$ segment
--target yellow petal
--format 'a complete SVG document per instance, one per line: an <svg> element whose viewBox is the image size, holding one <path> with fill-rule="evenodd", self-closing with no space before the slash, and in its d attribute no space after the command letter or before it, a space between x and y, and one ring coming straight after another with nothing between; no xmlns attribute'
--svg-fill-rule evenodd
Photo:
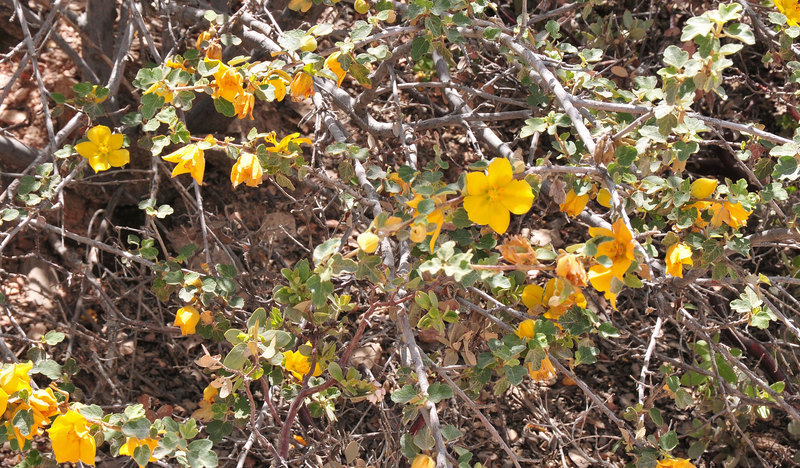
<svg viewBox="0 0 800 468"><path fill-rule="evenodd" d="M486 205L489 210L489 225L493 230L499 234L503 234L507 231L510 221L510 214L508 210L502 207L490 207L488 204Z"/></svg>
<svg viewBox="0 0 800 468"><path fill-rule="evenodd" d="M83 158L90 159L100 151L98 145L90 141L89 141L78 143L74 148Z"/></svg>
<svg viewBox="0 0 800 468"><path fill-rule="evenodd" d="M501 197L501 204L512 213L519 215L527 213L532 206L534 198L531 186L525 181L517 180L508 183L503 190Z"/></svg>
<svg viewBox="0 0 800 468"><path fill-rule="evenodd" d="M126 149L117 149L109 152L108 156L108 160L109 164L113 167L119 167L123 166L129 162L129 151Z"/></svg>
<svg viewBox="0 0 800 468"><path fill-rule="evenodd" d="M113 150L119 149L123 146L124 142L124 134L111 134L108 139L108 149Z"/></svg>
<svg viewBox="0 0 800 468"><path fill-rule="evenodd" d="M539 306L544 306L544 299L545 291L541 286L537 285L527 285L524 289L521 298L523 302L528 309L533 309Z"/></svg>
<svg viewBox="0 0 800 468"><path fill-rule="evenodd" d="M108 141L111 134L109 127L103 125L99 125L92 128L87 131L87 138L92 142L98 145L108 145Z"/></svg>
<svg viewBox="0 0 800 468"><path fill-rule="evenodd" d="M534 338L535 334L535 321L531 319L526 319L519 324L516 334L520 337L529 338Z"/></svg>
<svg viewBox="0 0 800 468"><path fill-rule="evenodd" d="M513 178L513 170L510 162L504 158L495 158L490 164L488 168L488 182L491 187L501 187L510 183Z"/></svg>
<svg viewBox="0 0 800 468"><path fill-rule="evenodd" d="M490 214L492 210L492 207L488 197L484 195L478 196L473 196L469 195L464 198L463 204L464 208L467 212L469 219L477 224L482 225L488 224L490 220Z"/></svg>
<svg viewBox="0 0 800 468"><path fill-rule="evenodd" d="M466 177L466 195L477 196L486 194L489 188L488 179L484 173L480 172L469 172Z"/></svg>

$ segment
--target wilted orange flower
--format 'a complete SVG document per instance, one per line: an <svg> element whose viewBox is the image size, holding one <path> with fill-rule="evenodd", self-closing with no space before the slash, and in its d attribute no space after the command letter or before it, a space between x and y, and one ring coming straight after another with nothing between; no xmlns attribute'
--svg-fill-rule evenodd
<svg viewBox="0 0 800 468"><path fill-rule="evenodd" d="M310 74L302 71L297 73L290 85L290 93L293 101L300 101L312 96L314 95L313 78Z"/></svg>
<svg viewBox="0 0 800 468"><path fill-rule="evenodd" d="M676 277L683 277L683 265L693 265L691 248L686 243L677 243L668 247L666 253L666 261L667 273Z"/></svg>
<svg viewBox="0 0 800 468"><path fill-rule="evenodd" d="M255 98L253 94L243 91L242 93L238 94L233 102L235 111L237 118L242 119L246 117L250 117L250 120L254 120L252 115L253 107L254 109Z"/></svg>
<svg viewBox="0 0 800 468"><path fill-rule="evenodd" d="M245 91L242 85L243 79L242 75L232 68L220 62L218 70L214 74L214 83L215 89L212 95L213 99L222 98L231 103L234 103L237 96Z"/></svg>
<svg viewBox="0 0 800 468"><path fill-rule="evenodd" d="M248 186L255 187L259 185L262 181L263 173L263 169L257 157L253 153L241 152L237 162L232 166L231 177L231 181L234 188L243 182Z"/></svg>
<svg viewBox="0 0 800 468"><path fill-rule="evenodd" d="M338 58L342 53L338 51L332 54L325 60L324 64L327 69L334 73L337 77L337 87L340 87L346 75L346 71L343 69L341 64L338 60Z"/></svg>
<svg viewBox="0 0 800 468"><path fill-rule="evenodd" d="M528 240L523 235L514 235L501 244L498 248L504 260L512 264L519 265L532 265L537 263L535 251Z"/></svg>
<svg viewBox="0 0 800 468"><path fill-rule="evenodd" d="M656 468L695 468L695 465L693 464L687 459L667 458L669 459L659 460Z"/></svg>
<svg viewBox="0 0 800 468"><path fill-rule="evenodd" d="M589 200L589 194L578 195L574 190L570 190L567 194L564 202L560 206L561 211L572 217L578 216L582 212Z"/></svg>
<svg viewBox="0 0 800 468"><path fill-rule="evenodd" d="M82 142L75 145L75 150L83 157L87 159L90 165L96 173L114 167L121 167L130 161L128 149L121 149L124 143L124 136L121 134L113 134L108 126L100 125L91 128L87 132L87 137L89 141Z"/></svg>
<svg viewBox="0 0 800 468"><path fill-rule="evenodd" d="M579 288L587 286L587 273L582 263L578 259L576 255L564 252L562 252L557 259L556 270L556 274L570 282L574 287Z"/></svg>
<svg viewBox="0 0 800 468"><path fill-rule="evenodd" d="M431 252L434 250L435 243L439 236L445 220L445 212L442 206L446 202L446 197L445 195L431 197L437 207L424 218L428 224L433 224L435 225L429 245ZM414 210L415 216L419 216L418 206L420 202L425 199L419 194L415 194L414 198L406 203L410 207Z"/></svg>
<svg viewBox="0 0 800 468"><path fill-rule="evenodd" d="M584 308L588 305L585 296L578 290L574 288L565 280L561 278L552 278L546 283L544 288L538 285L528 285L524 288L521 298L524 304L529 310L530 313L537 314L544 311L544 317L553 320L558 320L568 309L574 305Z"/></svg>
<svg viewBox="0 0 800 468"><path fill-rule="evenodd" d="M717 203L713 204L710 209L714 210L714 214L711 220L711 225L714 227L719 227L723 222L734 229L737 229L747 224L747 220L752 211L745 210L739 202L734 204L727 201L724 201L721 205Z"/></svg>
<svg viewBox="0 0 800 468"><path fill-rule="evenodd" d="M540 368L537 370L533 370L533 363L526 363L529 371L529 375L533 380L538 381L546 381L554 378L557 374L548 356L546 356L541 362Z"/></svg>
<svg viewBox="0 0 800 468"><path fill-rule="evenodd" d="M596 258L605 256L612 262L612 266L596 265L591 267L588 273L589 281L595 289L604 293L605 297L611 301L612 305L616 310L616 294L612 289L613 278L622 279L634 259L634 243L632 235L621 218L612 225L612 230L592 227L588 230L593 237L612 237L612 239L601 243L597 246Z"/></svg>
<svg viewBox="0 0 800 468"><path fill-rule="evenodd" d="M189 173L196 180L199 185L202 185L205 165L204 153L198 144L190 144L162 157L166 161L172 162L177 164L172 172L172 178L185 173ZM213 138L209 135L205 141L210 144Z"/></svg>
<svg viewBox="0 0 800 468"><path fill-rule="evenodd" d="M181 308L176 312L176 316L173 325L180 327L182 335L194 334L196 331L196 326L199 321L199 313L195 307L189 305Z"/></svg>
<svg viewBox="0 0 800 468"><path fill-rule="evenodd" d="M465 196L463 204L470 220L480 225L488 225L499 234L505 233L509 227L511 213L519 215L528 212L532 206L534 198L531 186L525 180L514 180L511 163L505 158L495 158L490 164L486 172L471 172L467 174Z"/></svg>
<svg viewBox="0 0 800 468"><path fill-rule="evenodd" d="M72 409L63 415L57 418L48 432L52 443L53 452L57 463L64 463L68 462L75 463L81 462L93 466L95 463L96 443L89 431L89 424L85 417Z"/></svg>

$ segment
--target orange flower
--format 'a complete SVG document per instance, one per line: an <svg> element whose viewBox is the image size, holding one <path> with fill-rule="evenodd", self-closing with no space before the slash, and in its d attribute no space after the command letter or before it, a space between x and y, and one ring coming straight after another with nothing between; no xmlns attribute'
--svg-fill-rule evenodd
<svg viewBox="0 0 800 468"><path fill-rule="evenodd" d="M337 51L332 54L325 60L324 64L327 69L334 73L337 77L337 87L340 87L346 75L346 71L343 69L341 64L338 60L338 58L342 53Z"/></svg>
<svg viewBox="0 0 800 468"><path fill-rule="evenodd" d="M212 95L213 99L222 98L231 103L235 102L237 95L245 92L242 86L243 78L236 70L220 62L218 70L214 74L214 85L216 89Z"/></svg>
<svg viewBox="0 0 800 468"><path fill-rule="evenodd" d="M4 367L2 371L0 371L0 386L5 393L9 396L20 390L24 389L31 393L31 390L29 372L34 364L30 361L20 363Z"/></svg>
<svg viewBox="0 0 800 468"><path fill-rule="evenodd" d="M687 245L683 243L677 243L668 247L666 253L666 260L667 273L676 277L683 277L683 265L693 265L691 248Z"/></svg>
<svg viewBox="0 0 800 468"><path fill-rule="evenodd" d="M197 144L191 144L162 157L166 161L177 163L172 173L173 178L180 174L189 173L196 180L199 185L202 185L205 165L204 152Z"/></svg>
<svg viewBox="0 0 800 468"><path fill-rule="evenodd" d="M283 353L285 360L284 366L286 370L290 371L294 377L301 381L304 377L304 376L310 372L311 366L310 358L304 355L299 351L289 351ZM316 377L322 374L322 369L317 361L312 375Z"/></svg>
<svg viewBox="0 0 800 468"><path fill-rule="evenodd" d="M786 16L787 24L790 26L798 26L800 22L800 7L797 0L775 0L774 3L776 7L780 12Z"/></svg>
<svg viewBox="0 0 800 468"><path fill-rule="evenodd" d="M605 257L611 261L612 266L596 265L590 268L588 275L589 281L595 289L604 293L605 297L611 301L612 305L616 310L616 298L618 291L612 287L613 278L622 279L634 259L634 250L635 244L631 233L626 226L621 218L612 225L612 230L601 228L590 228L589 232L594 237L612 237L612 239L601 243L597 246L596 258Z"/></svg>
<svg viewBox="0 0 800 468"><path fill-rule="evenodd" d="M570 282L574 287L579 288L587 286L587 274L585 268L576 255L564 252L557 258L556 274Z"/></svg>
<svg viewBox="0 0 800 468"><path fill-rule="evenodd" d="M254 107L255 99L254 95L243 91L242 93L238 94L235 98L233 102L235 111L238 118L241 119L245 118L246 116L253 120L252 112Z"/></svg>
<svg viewBox="0 0 800 468"><path fill-rule="evenodd" d="M541 362L540 368L537 370L533 370L533 363L526 363L529 371L529 375L533 380L538 381L545 381L549 380L557 375L557 374L548 356L546 356Z"/></svg>
<svg viewBox="0 0 800 468"><path fill-rule="evenodd" d="M293 101L301 101L309 97L313 96L314 92L313 81L313 77L309 74L303 71L297 73L290 85L290 93Z"/></svg>
<svg viewBox="0 0 800 468"><path fill-rule="evenodd" d="M79 413L69 409L68 412L57 418L48 432L52 443L53 452L57 463L64 463L69 462L74 463L81 462L93 466L95 462L96 445L94 437L90 434L88 421Z"/></svg>
<svg viewBox="0 0 800 468"><path fill-rule="evenodd" d="M177 311L173 325L180 327L182 336L196 333L196 326L199 321L199 313L195 307L191 306L184 306Z"/></svg>
<svg viewBox="0 0 800 468"><path fill-rule="evenodd" d="M580 291L573 288L568 282L561 278L551 278L546 284L544 288L538 285L529 285L524 288L521 298L525 306L529 309L529 313L536 314L540 313L544 310L544 317L553 320L558 320L568 309L574 305L584 308L588 305L585 297Z"/></svg>
<svg viewBox="0 0 800 468"><path fill-rule="evenodd" d="M578 216L582 212L589 200L589 194L577 195L574 190L570 190L567 194L564 202L560 206L560 210L569 216L573 217Z"/></svg>
<svg viewBox="0 0 800 468"><path fill-rule="evenodd" d="M231 172L231 181L235 189L241 182L245 182L247 186L254 187L258 186L262 181L263 173L263 169L257 157L253 153L242 152L234 165Z"/></svg>
<svg viewBox="0 0 800 468"><path fill-rule="evenodd" d="M434 460L430 456L423 454L418 454L415 458L412 463L411 468L435 468L436 464Z"/></svg>
<svg viewBox="0 0 800 468"><path fill-rule="evenodd" d="M439 236L445 220L445 214L444 209L441 205L445 204L446 197L442 195L430 198L433 200L437 207L424 218L428 224L433 224L435 225L429 245L431 252L434 250L435 244ZM419 194L415 194L415 198L405 203L414 210L415 216L419 216L418 206L421 201L423 201L423 197Z"/></svg>
<svg viewBox="0 0 800 468"><path fill-rule="evenodd" d="M719 227L723 222L734 229L737 229L746 225L747 224L747 220L752 211L745 210L739 202L734 204L726 201L720 206L719 204L714 204L715 211L710 224L715 227Z"/></svg>
<svg viewBox="0 0 800 468"><path fill-rule="evenodd" d="M669 459L659 460L656 468L695 468L695 465L693 464L687 459L667 458Z"/></svg>
<svg viewBox="0 0 800 468"><path fill-rule="evenodd" d="M153 462L159 460L152 455L158 444L158 440L150 438L140 439L133 437L128 437L125 444L122 445L119 450L119 455L126 455L134 458L134 451L141 446L147 446L150 450L151 455L148 461ZM143 468L144 465L139 465L140 468Z"/></svg>
<svg viewBox="0 0 800 468"><path fill-rule="evenodd" d="M528 240L523 235L515 235L505 241L498 247L504 260L512 264L519 265L532 265L537 263L536 253Z"/></svg>
<svg viewBox="0 0 800 468"><path fill-rule="evenodd" d="M531 319L526 319L521 322L518 326L516 333L518 337L525 338L534 338L535 334L535 321Z"/></svg>

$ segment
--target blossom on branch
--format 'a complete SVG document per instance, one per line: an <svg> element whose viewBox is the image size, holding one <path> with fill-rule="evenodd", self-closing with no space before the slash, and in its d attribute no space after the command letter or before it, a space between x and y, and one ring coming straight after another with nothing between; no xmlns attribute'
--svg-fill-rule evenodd
<svg viewBox="0 0 800 468"><path fill-rule="evenodd" d="M528 212L532 206L534 198L531 186L525 180L514 180L511 163L507 159L497 158L490 163L486 175L482 172L472 172L467 174L464 207L470 220L480 225L488 225L499 234L505 233L509 227L511 213L519 215Z"/></svg>

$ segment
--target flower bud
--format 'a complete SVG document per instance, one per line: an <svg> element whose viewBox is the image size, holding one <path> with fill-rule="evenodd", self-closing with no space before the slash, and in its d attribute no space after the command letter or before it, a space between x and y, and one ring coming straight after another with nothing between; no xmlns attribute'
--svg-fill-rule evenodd
<svg viewBox="0 0 800 468"><path fill-rule="evenodd" d="M373 253L377 250L380 240L380 239L376 234L369 232L364 232L358 236L357 241L359 248L366 253Z"/></svg>
<svg viewBox="0 0 800 468"><path fill-rule="evenodd" d="M305 35L301 41L300 50L307 52L313 52L317 47L317 42L314 36L310 35Z"/></svg>
<svg viewBox="0 0 800 468"><path fill-rule="evenodd" d="M705 199L710 197L715 191L718 185L718 181L713 179L705 178L701 178L694 181L691 185L691 191L694 198L699 199Z"/></svg>

